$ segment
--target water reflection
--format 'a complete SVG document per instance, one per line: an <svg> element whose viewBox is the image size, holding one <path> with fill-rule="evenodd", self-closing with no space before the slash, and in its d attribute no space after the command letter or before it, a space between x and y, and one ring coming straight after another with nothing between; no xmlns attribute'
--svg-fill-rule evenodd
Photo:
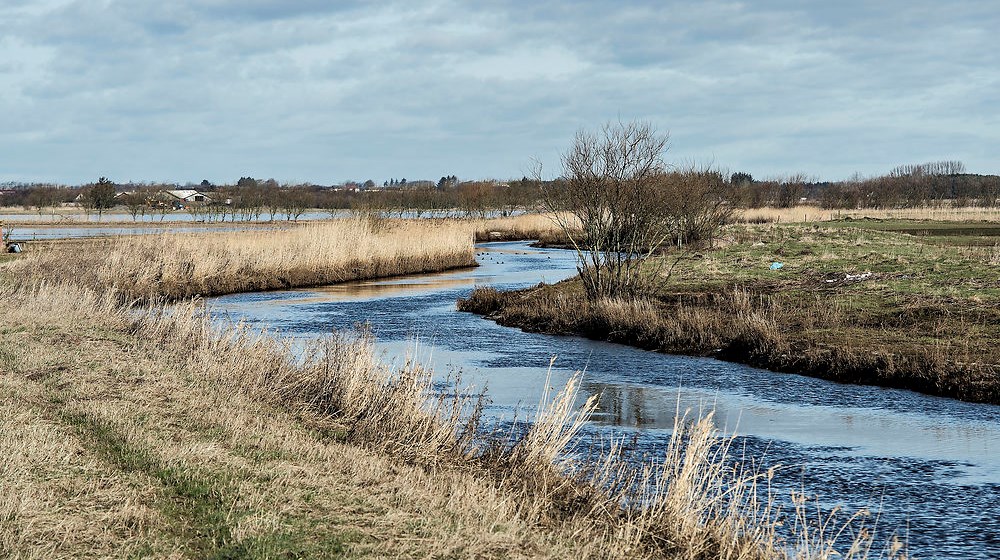
<svg viewBox="0 0 1000 560"><path fill-rule="evenodd" d="M322 302L343 301L352 301L377 298L404 297L409 293L415 293L431 289L446 289L466 287L479 283L488 282L489 278L464 276L457 276L453 273L441 273L439 274L417 275L388 280L348 282L340 284L312 289L309 296L301 298L295 300L295 304L313 304Z"/></svg>

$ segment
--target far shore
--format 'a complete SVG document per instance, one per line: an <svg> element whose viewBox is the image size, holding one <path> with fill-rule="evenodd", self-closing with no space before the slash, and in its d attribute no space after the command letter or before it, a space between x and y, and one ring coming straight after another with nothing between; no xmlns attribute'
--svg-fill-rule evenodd
<svg viewBox="0 0 1000 560"><path fill-rule="evenodd" d="M577 335L669 353L710 356L781 372L794 373L848 383L893 387L973 402L1000 404L1000 275L995 268L1000 262L1000 229L984 224L964 226L952 222L926 223L871 221L844 221L793 225L735 225L721 232L721 246L668 255L664 259L678 259L676 267L658 290L636 301L588 301L577 279L510 292L481 287L459 303L459 309L479 314L504 325L534 332Z"/></svg>

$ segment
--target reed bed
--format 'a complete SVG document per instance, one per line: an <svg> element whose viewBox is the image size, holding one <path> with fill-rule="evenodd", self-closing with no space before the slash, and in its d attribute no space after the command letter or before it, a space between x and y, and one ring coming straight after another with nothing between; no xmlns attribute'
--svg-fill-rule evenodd
<svg viewBox="0 0 1000 560"><path fill-rule="evenodd" d="M475 265L472 229L466 224L424 221L398 221L376 224L364 219L347 219L303 225L285 230L248 231L132 236L97 241L65 247L55 244L24 259L12 271L14 277L28 279L67 280L120 293L128 298L147 300L159 298L171 299L329 284L339 282L437 271Z"/></svg>
<svg viewBox="0 0 1000 560"><path fill-rule="evenodd" d="M812 205L800 205L787 208L776 208L770 207L742 210L738 215L737 221L748 223L796 223L867 218L881 220L910 220L994 222L1000 220L1000 207L954 207L946 205L939 207L884 209L865 208L857 209L826 209Z"/></svg>
<svg viewBox="0 0 1000 560"><path fill-rule="evenodd" d="M533 423L525 429L485 433L478 421L476 396L444 397L431 390L431 373L417 367L390 370L375 360L366 335L329 337L311 346L304 360L292 355L280 339L238 328L216 329L193 302L164 313L160 308L130 309L117 296L76 286L50 284L3 289L0 307L7 328L0 332L0 397L7 412L0 447L7 460L0 467L5 483L0 489L0 556L16 558L124 557L237 557L246 558L360 556L655 558L831 558L837 553L836 539L806 529L789 541L775 535L777 512L759 490L768 475L743 469L728 459L728 442L707 417L687 422L679 413L673 439L660 459L635 468L622 458L622 445L614 443L599 465L583 465L573 459L572 444L590 409L574 409L579 379L543 399ZM859 538L842 546L843 558L867 558L873 551L870 534L859 530Z"/></svg>
<svg viewBox="0 0 1000 560"><path fill-rule="evenodd" d="M537 240L543 243L559 243L565 241L565 235L560 227L550 214L540 213L528 213L515 216L472 221L475 228L477 241Z"/></svg>

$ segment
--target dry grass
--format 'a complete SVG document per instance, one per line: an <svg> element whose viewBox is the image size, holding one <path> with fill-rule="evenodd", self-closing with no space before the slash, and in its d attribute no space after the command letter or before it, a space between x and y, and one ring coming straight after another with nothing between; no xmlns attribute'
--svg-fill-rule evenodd
<svg viewBox="0 0 1000 560"><path fill-rule="evenodd" d="M771 511L754 485L765 478L730 468L726 440L714 431L710 419L679 423L662 461L631 469L616 446L595 469L576 463L567 452L588 411L574 410L576 380L564 391L545 399L533 426L515 436L484 435L476 428L475 399L445 400L429 392L430 374L417 368L390 371L374 360L366 339L334 337L315 344L303 362L290 354L280 340L241 330L216 331L192 304L166 312L122 308L119 298L75 286L3 288L0 304L0 387L5 413L0 439L4 485L0 490L0 556L18 558L144 557L352 557L819 558L831 557L833 546L805 532L798 541L779 545ZM871 541L861 540L857 548L865 552Z"/></svg>
<svg viewBox="0 0 1000 560"><path fill-rule="evenodd" d="M564 234L559 226L549 214L530 213L511 217L486 219L487 220L471 220L475 228L477 241L539 240L545 243L556 243L564 241Z"/></svg>
<svg viewBox="0 0 1000 560"><path fill-rule="evenodd" d="M124 237L65 245L53 244L21 260L12 270L14 277L30 280L64 280L121 292L127 297L147 300L162 297L169 299L327 284L346 281L443 270L475 264L471 229L468 225L426 221L396 221L373 224L363 218L310 224L286 230L219 232L204 234L178 233Z"/></svg>
<svg viewBox="0 0 1000 560"><path fill-rule="evenodd" d="M810 205L802 205L789 208L764 208L743 210L738 220L749 223L794 223L838 220L848 218L854 219L867 218L887 220L903 219L908 220L960 221L1000 221L1000 208L962 207L943 206L939 208L874 209L870 208L848 210L842 209L826 209Z"/></svg>

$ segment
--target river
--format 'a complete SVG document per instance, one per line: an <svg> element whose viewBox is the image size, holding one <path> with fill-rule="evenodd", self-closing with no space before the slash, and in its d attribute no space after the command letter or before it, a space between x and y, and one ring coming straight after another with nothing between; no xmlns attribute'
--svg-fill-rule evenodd
<svg viewBox="0 0 1000 560"><path fill-rule="evenodd" d="M581 438L610 434L634 437L636 456L656 456L670 435L676 410L714 410L718 428L737 435L735 448L766 468L781 464L774 486L784 498L793 490L819 496L824 508L842 504L849 511L866 507L878 514L879 533L896 532L907 541L916 558L1000 558L1000 406L967 403L900 390L839 384L792 374L779 374L713 359L667 355L574 337L524 333L455 309L456 298L467 295L475 285L516 288L560 280L576 273L571 252L532 248L526 243L492 243L479 246L478 268L446 273L345 284L321 288L232 295L209 300L212 316L278 330L281 336L304 340L368 321L384 360L401 364L408 356L433 367L438 376L460 373L464 384L487 388L489 404L485 412L493 419L527 418L541 395L550 359L557 356L551 379L557 386L578 370L586 371L580 401L598 393L601 403Z"/></svg>

